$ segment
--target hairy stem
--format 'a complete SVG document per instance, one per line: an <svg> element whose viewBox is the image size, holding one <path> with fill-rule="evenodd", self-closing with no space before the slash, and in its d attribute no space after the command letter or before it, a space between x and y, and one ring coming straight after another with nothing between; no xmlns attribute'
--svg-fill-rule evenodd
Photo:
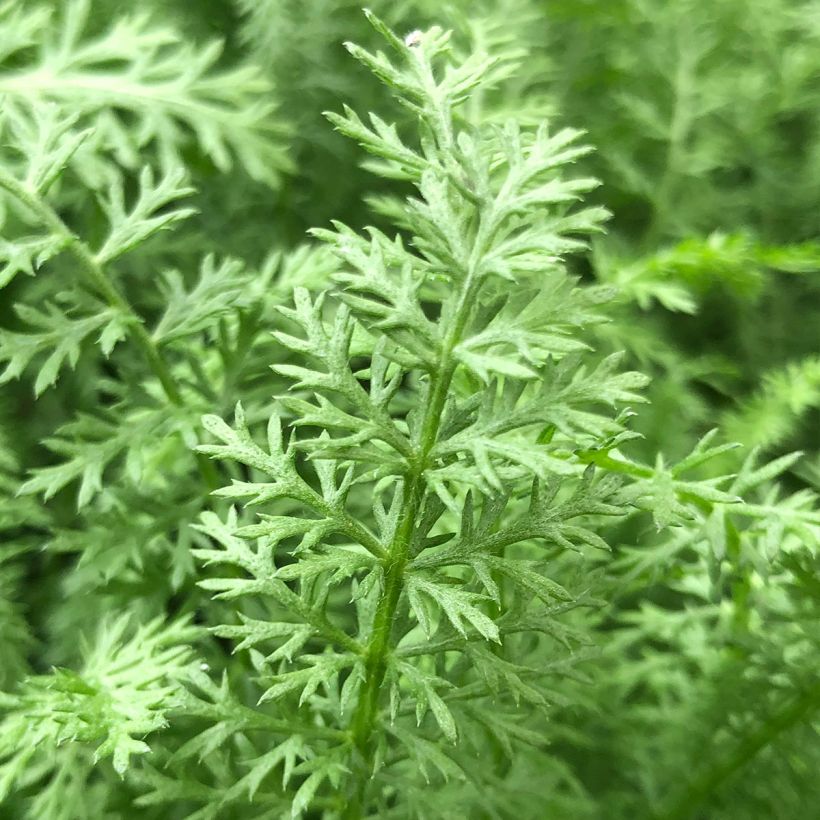
<svg viewBox="0 0 820 820"><path fill-rule="evenodd" d="M373 739L389 656L393 648L392 629L404 584L406 567L410 560L414 532L426 493L425 472L429 465L430 455L437 443L444 411L457 365L454 350L461 340L473 307L480 279L481 265L492 230L494 211L492 203L468 196L467 200L475 209L475 224L468 257L456 263L461 284L452 312L443 312L449 319L440 350L437 365L432 373L419 435L404 478L402 506L392 542L382 562L384 569L384 587L375 613L372 634L365 653L365 676L350 728L355 751L359 756L355 793L350 796L343 815L348 820L360 819L366 809L367 790L372 770L375 747ZM464 171L456 157L451 101L442 95L429 62L421 50L411 56L431 104L431 111L427 124L434 138L424 151L431 168L443 169L448 179L460 179ZM463 185L455 185L455 190L460 191Z"/></svg>
<svg viewBox="0 0 820 820"><path fill-rule="evenodd" d="M437 442L441 422L456 366L453 353L463 334L475 296L478 267L483 249L483 229L479 227L471 258L449 329L443 342L438 367L432 379L415 457L405 480L403 505L394 537L387 556L383 562L385 573L384 589L376 610L372 635L365 656L365 677L351 726L353 742L364 763L355 797L346 806L345 817L351 820L362 816L369 774L374 751L372 737L377 719L382 686L387 667L388 655L391 650L392 627L404 583L405 570L410 558L413 533L426 491L425 473L430 454Z"/></svg>

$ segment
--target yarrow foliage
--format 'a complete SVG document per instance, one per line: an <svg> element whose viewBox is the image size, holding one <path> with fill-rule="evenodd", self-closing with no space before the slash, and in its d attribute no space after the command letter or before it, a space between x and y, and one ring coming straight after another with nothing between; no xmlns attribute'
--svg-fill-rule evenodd
<svg viewBox="0 0 820 820"><path fill-rule="evenodd" d="M461 106L493 76L497 60L481 53L453 63L449 34L436 28L403 41L370 14L389 51L372 53L352 44L350 52L381 79L417 119L418 137L407 141L381 118L330 114L333 124L379 159L383 172L413 185L401 221L409 230L394 237L373 227L362 236L341 223L313 234L330 244L343 265L335 290L315 297L300 288L274 337L301 362L273 366L293 384L277 401L264 446L258 443L240 406L232 427L212 415L204 423L218 443L199 446L200 453L245 465L251 474L216 492L255 514L250 518L205 516L202 527L217 547L196 552L206 563L232 566L234 572L200 582L222 599L267 598L281 618L215 627L218 635L240 640L264 686L259 703L342 731L341 737L304 742L295 771L305 773L291 811L295 816L322 795L344 816L426 815L431 802L424 783L436 771L462 806L493 799L467 761L489 741L509 752L522 741L543 750L553 690L582 661L584 636L571 627L576 610L594 604L582 567L593 562L588 552L608 548L598 522L648 505L663 526L697 499L711 505L736 501L726 492L638 468L629 487L598 453L608 453L631 436L612 408L641 401L642 375L619 371L616 359L597 361L584 339L585 328L600 320L605 290L581 286L567 274L563 256L583 247L583 235L600 229L605 212L575 205L595 181L566 174L567 166L586 152L572 130L471 127L460 115Z"/></svg>
<svg viewBox="0 0 820 820"><path fill-rule="evenodd" d="M817 471L783 448L818 404L817 356L800 350L736 405L715 400L713 410L751 451L726 442L703 408L730 383L729 369L682 354L667 342L675 321L694 321L716 277L737 294L759 293L774 272L800 277L816 267L816 245L778 245L737 229L695 237L675 233L699 222L684 203L674 220L669 211L693 183L685 171L694 121L711 122L709 102L695 81L709 65L708 25L692 28L695 45L676 41L675 110L653 139L670 147L655 191L614 148L598 161L579 131L553 115L585 81L567 58L567 89L544 90L552 60L537 50L543 15L527 0L447 10L419 1L403 35L371 11L358 16L344 69L329 45L316 66L305 49L334 42L351 14L347 0L315 5L299 28L294 4L237 2L226 53L181 34L188 9L97 15L93 0L70 0L54 14L48 5L0 4L0 286L10 298L0 313L0 687L0 814L25 820L357 818L660 817L793 817L807 793L818 699ZM287 231L334 201L322 164L355 150L375 179L368 228L355 208L288 248ZM592 172L613 174L619 197L642 197L650 213L643 238L631 244ZM669 39L673 14L624 0L619 13ZM638 73L617 37L594 53L613 72ZM329 112L321 139L311 105L362 90ZM622 98L631 115L659 119L663 105ZM554 13L557 31L585 30L568 9ZM259 190L288 229L272 235ZM425 22L429 15L454 20L455 32ZM344 180L363 199L358 174Z"/></svg>

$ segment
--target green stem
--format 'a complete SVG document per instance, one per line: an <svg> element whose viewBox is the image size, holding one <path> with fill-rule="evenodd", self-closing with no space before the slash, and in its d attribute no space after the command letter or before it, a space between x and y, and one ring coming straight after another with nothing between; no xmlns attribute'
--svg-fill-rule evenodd
<svg viewBox="0 0 820 820"><path fill-rule="evenodd" d="M791 728L820 706L820 688L814 688L798 696L768 719L758 730L745 738L736 749L733 754L721 763L712 767L701 777L692 781L686 790L670 809L658 815L659 820L684 820L691 817L717 787L749 762L781 733Z"/></svg>
<svg viewBox="0 0 820 820"><path fill-rule="evenodd" d="M353 722L353 733L355 744L365 757L377 710L381 684L386 670L387 654L390 647L391 629L402 588L405 569L409 559L413 532L421 507L426 487L423 475L428 455L435 442L452 372L451 368L433 383L418 453L405 484L405 498L395 536L385 561L385 573L384 590L376 611L371 639L366 652L365 667L366 677Z"/></svg>
<svg viewBox="0 0 820 820"><path fill-rule="evenodd" d="M353 820L362 816L373 753L372 735L377 721L382 684L387 670L388 655L392 648L392 628L404 583L405 570L410 558L414 530L426 491L425 473L430 454L437 442L442 416L456 368L453 352L462 337L474 298L478 264L481 253L483 231L479 229L472 256L453 318L453 323L443 342L438 369L432 378L429 396L422 423L418 447L405 480L403 505L394 537L387 556L383 561L385 571L384 590L377 606L371 638L365 654L365 678L351 725L352 740L363 761L362 772L356 793L346 806L344 817Z"/></svg>
<svg viewBox="0 0 820 820"><path fill-rule="evenodd" d="M468 258L459 265L462 283L440 351L438 365L433 372L417 445L409 460L403 488L402 507L392 542L382 562L384 569L384 587L376 610L372 632L365 654L365 677L350 727L351 739L360 758L356 790L345 807L343 817L347 820L358 820L364 813L374 753L373 733L377 723L383 683L392 646L393 625L404 584L405 570L410 559L414 532L426 491L425 473L431 453L437 442L443 414L457 365L453 352L461 340L469 318L479 280L479 271L492 223L492 205L467 197L477 210L477 227ZM462 170L455 159L453 124L449 102L439 91L430 63L420 50L415 55L415 69L431 103L429 125L435 138L435 146L427 157L433 168L444 168L448 179L460 177ZM481 206L489 208L482 214Z"/></svg>
<svg viewBox="0 0 820 820"><path fill-rule="evenodd" d="M74 234L54 209L35 192L4 172L0 170L0 187L9 193L42 222L46 229L63 240L65 250L71 254L84 272L89 284L108 305L129 318L127 325L130 337L141 351L151 370L158 380L168 400L176 406L182 406L183 399L171 372L144 326L143 320L108 276L94 254L86 243ZM198 465L207 483L213 487L219 486L219 481L213 466L207 458L197 456Z"/></svg>

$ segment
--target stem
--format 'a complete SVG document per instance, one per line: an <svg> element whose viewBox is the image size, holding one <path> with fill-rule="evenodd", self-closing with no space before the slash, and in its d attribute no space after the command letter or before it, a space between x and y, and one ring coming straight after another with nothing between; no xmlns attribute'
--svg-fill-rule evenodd
<svg viewBox="0 0 820 820"><path fill-rule="evenodd" d="M414 528L426 491L425 472L430 454L436 444L443 413L456 367L452 352L463 334L474 298L477 279L477 269L483 247L483 221L477 235L467 272L453 318L453 323L443 342L438 367L431 379L431 388L422 423L418 447L405 481L405 496L395 535L383 564L385 568L384 590L377 606L372 634L365 656L365 678L351 725L352 740L363 761L363 765L357 791L345 808L344 817L353 820L362 817L370 767L374 750L371 740L377 719L381 689L387 668L388 655L392 648L392 628L403 586L405 570L410 558Z"/></svg>
<svg viewBox="0 0 820 820"><path fill-rule="evenodd" d="M380 690L386 669L387 654L390 647L391 629L402 588L404 573L409 557L413 532L426 487L423 475L428 454L435 442L453 368L448 368L434 383L425 417L419 451L406 481L406 496L394 539L384 563L386 569L384 591L377 607L371 640L368 645L365 664L366 676L353 722L353 735L357 748L367 757L368 742L374 725Z"/></svg>
<svg viewBox="0 0 820 820"><path fill-rule="evenodd" d="M0 171L0 187L13 196L41 221L44 227L52 233L62 238L66 249L80 265L90 285L108 305L131 319L127 324L129 334L133 342L139 347L151 370L158 380L168 400L175 406L182 406L183 399L171 372L144 326L143 319L130 304L124 295L109 278L88 245L71 230L53 208L37 194L5 172ZM207 483L214 488L219 485L215 469L209 460L198 455L197 459L200 470Z"/></svg>
<svg viewBox="0 0 820 820"><path fill-rule="evenodd" d="M691 782L685 792L673 805L671 809L658 815L665 820L684 820L692 815L718 786L755 757L758 753L781 733L791 728L820 705L820 688L814 688L800 695L772 716L755 732L745 738L730 757L712 768L701 777Z"/></svg>
<svg viewBox="0 0 820 820"><path fill-rule="evenodd" d="M443 339L437 368L433 369L418 441L405 476L402 507L392 542L382 562L385 571L383 592L377 605L371 637L365 653L365 677L350 727L350 733L355 753L359 753L358 783L341 815L347 820L358 820L363 814L374 752L373 733L378 719L379 703L389 655L393 647L392 630L404 583L405 570L410 559L415 527L426 492L425 474L430 456L437 442L443 413L457 365L452 353L461 340L474 302L481 263L493 222L493 204L467 196L466 200L476 209L477 223L469 254L458 267L463 280L451 317L451 324ZM457 161L450 102L440 91L431 66L421 50L413 54L415 61L414 70L426 91L430 105L428 124L434 135L434 146L424 153L432 168L443 169L448 181L460 178L463 169Z"/></svg>

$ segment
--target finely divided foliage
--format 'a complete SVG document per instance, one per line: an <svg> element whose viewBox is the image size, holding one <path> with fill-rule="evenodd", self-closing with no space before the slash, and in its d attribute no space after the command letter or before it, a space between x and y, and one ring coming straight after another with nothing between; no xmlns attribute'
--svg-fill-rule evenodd
<svg viewBox="0 0 820 820"><path fill-rule="evenodd" d="M545 573L548 551L606 546L589 527L590 517L626 513L617 482L598 475L573 453L599 447L605 434L623 435L620 422L596 417L593 407L638 400L639 374L578 369L579 329L595 319L600 292L575 287L563 268L562 255L582 246L577 236L598 229L605 213L571 206L595 181L563 177L563 167L582 153L572 132L521 132L515 123L485 131L466 128L459 117L459 106L493 73L494 58L478 54L456 65L449 61L449 34L434 28L407 46L371 15L391 52L372 54L352 44L348 50L383 80L418 118L419 138L405 143L377 117L366 125L354 112L330 117L339 130L361 141L418 191L405 205L412 236L391 238L375 228L362 237L339 223L334 231L316 230L343 262L338 291L316 297L298 288L293 307L281 309L288 330L274 336L305 363L273 366L293 383L270 419L266 445L256 444L239 406L233 427L210 415L204 425L220 442L199 447L200 452L248 466L258 480L237 480L216 494L260 509L256 522L237 528L235 514L225 522L209 514L201 527L219 546L196 554L210 564L232 565L242 572L201 582L224 599L265 595L281 608L285 621L216 628L256 655L254 666L269 685L259 700L345 730L343 739L306 743L295 771L307 774L294 799L294 816L320 792L338 795L337 811L350 817L395 811L399 784L401 812L424 814L413 768L469 780L463 749L438 746L477 732L475 709L495 711L498 723L483 730L507 747L524 729L517 699L546 710L549 700L526 662L532 634L548 633L557 615L588 603L586 589L568 590ZM340 600L355 604L353 623L338 623ZM285 517L261 512L278 502L295 513ZM566 356L573 356L573 376L558 373ZM285 432L281 416L294 418Z"/></svg>
<svg viewBox="0 0 820 820"><path fill-rule="evenodd" d="M813 358L771 376L751 400L725 415L730 428L761 444L741 457L712 430L684 453L645 455L652 442L636 432L649 381L630 362L663 362L664 350L640 355L640 329L621 320L632 304L693 312L696 297L668 270L702 263L703 246L681 245L621 267L597 244L593 277L576 261L602 233L610 214L598 204L582 132L537 120L496 93L519 72L521 52L495 17L472 21L468 43L437 26L402 37L367 11L378 46L346 48L395 98L394 115L369 114L350 105L326 114L334 129L367 153L366 167L393 187L373 199L380 228L342 224L312 230L312 244L252 261L173 252L165 240L197 245L194 168L222 175L237 163L250 178L276 189L289 165L263 69L221 63L217 47L186 47L172 28L138 13L101 26L89 0L70 0L56 17L41 7L0 6L1 186L0 284L16 303L0 329L0 385L22 384L47 409L18 444L0 428L0 712L0 812L27 820L340 818L691 817L706 803L730 819L772 804L752 786L735 809L722 791L744 767L769 766L799 796L798 748L810 740L817 697L817 498L792 484L800 453L763 459L818 400ZM756 256L782 271L809 266L810 247L789 251L715 234L707 243L715 254ZM252 23L275 18L276 9L240 1L253 42L274 36ZM679 191L674 155L654 202L661 213ZM283 41L259 63L303 63ZM530 26L535 18L511 2L510 26ZM303 80L320 98L326 71ZM315 35L331 39L336 21Z"/></svg>
<svg viewBox="0 0 820 820"><path fill-rule="evenodd" d="M139 167L147 150L155 151L163 166L173 168L183 147L194 137L206 155L220 168L227 168L237 158L255 178L274 183L287 162L282 152L271 139L269 85L252 65L224 72L214 70L222 47L216 42L197 50L184 46L175 30L154 24L143 12L122 18L102 33L88 33L93 24L91 0L70 0L61 6L59 27L52 24L53 10L34 4L24 6L9 0L0 5L0 23L7 34L0 47L0 59L5 65L0 77L4 108L25 112L48 102L57 105L67 114L93 125L80 152L83 172L91 179L114 169L102 159L110 153L121 166ZM57 145L53 135L41 128L26 141L26 147ZM58 146L68 156L76 148L69 139Z"/></svg>
<svg viewBox="0 0 820 820"><path fill-rule="evenodd" d="M344 265L336 291L316 297L299 288L276 339L304 362L273 367L293 382L269 421L266 445L257 444L240 405L232 428L213 415L204 423L219 442L198 447L201 453L246 465L257 480L235 480L216 494L259 509L253 524L206 515L200 528L214 538L217 547L196 552L204 561L241 570L201 582L223 599L268 596L284 617L277 623L248 619L216 630L253 654L253 665L267 686L259 701L345 731L341 737L304 742L294 772L306 774L290 809L295 816L318 794L336 795L327 805L344 816L405 814L424 816L427 772L466 782L461 800L493 803L467 760L488 741L510 751L515 741L543 746L543 738L521 722L550 707L550 689L580 661L579 639L560 617L593 603L581 570L589 551L608 547L592 522L625 514L636 504L651 506L660 526L686 513L695 498L711 505L738 500L710 484L676 484L672 474L630 465L638 480L630 486L594 467L630 435L608 408L640 401L641 375L619 371L613 359L585 369L581 328L600 319L601 290L579 287L566 273L562 256L583 246L579 237L599 229L605 212L574 204L596 182L566 175L564 167L584 153L574 131L522 130L512 121L500 128L470 129L458 112L471 93L494 76L495 59L478 54L454 65L447 33L435 28L405 44L371 14L390 51L386 54L349 45L349 51L383 80L418 119L418 138L406 141L376 116L368 124L352 111L329 115L336 126L386 163L385 172L413 183L417 193L406 201L407 238L371 229L363 237L343 225L313 233L331 245ZM550 669L531 659L545 642L567 665ZM560 567L571 583L550 576Z"/></svg>

